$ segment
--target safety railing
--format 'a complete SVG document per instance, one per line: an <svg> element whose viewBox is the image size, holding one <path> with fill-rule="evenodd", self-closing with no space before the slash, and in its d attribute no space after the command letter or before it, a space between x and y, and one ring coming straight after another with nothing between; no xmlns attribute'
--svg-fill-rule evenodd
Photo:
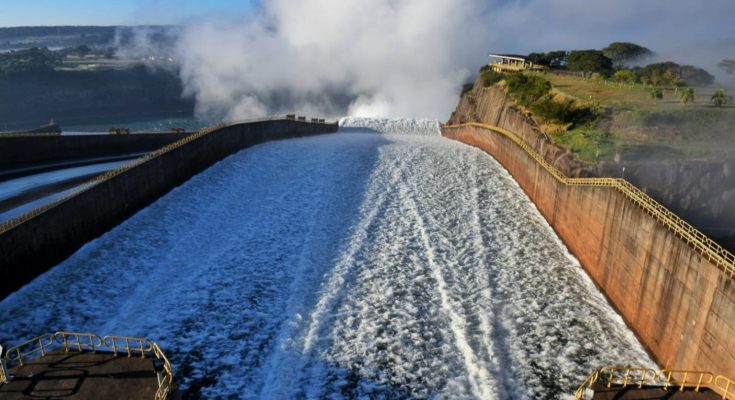
<svg viewBox="0 0 735 400"><path fill-rule="evenodd" d="M96 335L92 334L63 332L57 332L54 336L55 341L63 346L66 352L73 351L79 352L86 351L95 352L102 347L102 340Z"/></svg>
<svg viewBox="0 0 735 400"><path fill-rule="evenodd" d="M16 363L21 366L24 365L24 361L30 356L36 357L39 353L41 358L46 355L49 349L53 346L55 339L53 333L39 336L7 350L4 358L8 366L11 366Z"/></svg>
<svg viewBox="0 0 735 400"><path fill-rule="evenodd" d="M722 394L723 399L735 399L735 380L722 376L716 376L715 379L715 386L717 389L718 393Z"/></svg>
<svg viewBox="0 0 735 400"><path fill-rule="evenodd" d="M125 354L129 357L138 356L142 358L151 357L158 361L154 366L158 382L158 389L155 395L155 400L166 400L175 389L174 372L172 365L162 350L156 343L144 338L120 336L106 336L102 338L94 334L66 332L57 332L53 334L42 335L9 349L1 360L3 367L7 364L9 367L20 366L32 359L45 356L54 350L61 348L66 352L90 352L105 351L112 352L116 357L120 354ZM0 384L10 378L4 369L0 368Z"/></svg>
<svg viewBox="0 0 735 400"><path fill-rule="evenodd" d="M632 202L643 209L667 228L686 242L706 259L731 276L735 278L735 256L710 238L627 181L620 178L569 178L563 173L546 160L520 137L512 132L492 125L471 122L463 124L442 126L446 129L457 129L465 127L475 127L495 132L508 138L521 147L524 151L544 168L558 181L566 185L607 187L611 187L619 191Z"/></svg>
<svg viewBox="0 0 735 400"><path fill-rule="evenodd" d="M215 131L240 124L285 119L281 117L273 117L271 118L266 118L236 121L224 124L220 124L200 130L177 141L169 144L155 151L146 154L126 164L95 177L75 189L68 194L46 205L34 209L15 218L6 221L0 225L0 234L1 234L56 207L98 185L134 168L194 141Z"/></svg>
<svg viewBox="0 0 735 400"><path fill-rule="evenodd" d="M120 336L106 336L103 340L103 345L112 349L116 356L120 351L126 353L128 357L137 356L139 355L141 358L145 358L147 354L151 354L153 351L153 344L145 338L136 338Z"/></svg>
<svg viewBox="0 0 735 400"><path fill-rule="evenodd" d="M607 367L600 372L607 377L606 387L618 386L627 387L630 385L640 388L644 386L654 384L658 375L656 371L648 368L634 367Z"/></svg>
<svg viewBox="0 0 735 400"><path fill-rule="evenodd" d="M591 397L590 393L593 394L592 389L593 385L599 380L600 369L597 369L590 374L577 389L574 394L573 399L576 400L583 400Z"/></svg>
<svg viewBox="0 0 735 400"><path fill-rule="evenodd" d="M8 381L9 374L8 374L6 369L4 357L3 347L4 346L0 345L0 384L5 383L9 382Z"/></svg>
<svg viewBox="0 0 735 400"><path fill-rule="evenodd" d="M669 386L678 386L680 391L682 391L686 388L692 388L698 392L701 388L710 386L714 379L714 375L710 372L700 371L674 370L664 370L660 372L662 380L665 376L664 389L668 389Z"/></svg>
<svg viewBox="0 0 735 400"><path fill-rule="evenodd" d="M634 387L659 387L664 390L676 389L680 391L691 390L698 392L702 389L707 388L719 394L723 400L730 399L735 399L735 381L723 376L715 376L709 372L703 371L669 370L656 371L652 369L646 368L623 366L605 366L593 371L578 388L575 392L573 398L575 400L582 400L589 399L594 391L593 386L598 382L608 388L617 387L621 388Z"/></svg>
<svg viewBox="0 0 735 400"><path fill-rule="evenodd" d="M151 348L156 358L163 362L163 371L157 374L158 376L158 382L159 388L155 396L155 400L165 400L175 389L175 385L173 381L174 373L170 362L166 356L157 344L151 342Z"/></svg>

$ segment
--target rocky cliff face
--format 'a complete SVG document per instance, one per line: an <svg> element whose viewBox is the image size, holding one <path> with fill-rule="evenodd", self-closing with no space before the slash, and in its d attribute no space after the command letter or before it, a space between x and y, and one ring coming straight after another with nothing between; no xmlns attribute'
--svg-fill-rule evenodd
<svg viewBox="0 0 735 400"><path fill-rule="evenodd" d="M495 85L487 88L483 87L482 81L479 77L475 83L473 89L462 96L458 106L450 118L448 124L458 124L466 122L479 122L497 126L511 131L519 135L538 152L568 176L573 177L590 177L595 175L596 170L595 166L577 160L572 152L554 144L550 140L539 128L530 116L524 113L505 92L502 87Z"/></svg>
<svg viewBox="0 0 735 400"><path fill-rule="evenodd" d="M723 160L647 160L604 162L597 165L580 162L569 150L553 144L529 115L525 114L505 92L502 87L495 85L485 89L479 77L471 90L462 96L448 123L480 122L498 126L518 134L548 160L569 177L623 177L646 192L652 197L730 249L735 251L735 158Z"/></svg>

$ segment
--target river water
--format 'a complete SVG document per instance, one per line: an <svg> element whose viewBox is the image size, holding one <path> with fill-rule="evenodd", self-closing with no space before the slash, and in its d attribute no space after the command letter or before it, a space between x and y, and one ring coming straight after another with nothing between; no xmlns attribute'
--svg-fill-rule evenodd
<svg viewBox="0 0 735 400"><path fill-rule="evenodd" d="M512 178L494 159L474 148L440 137L436 121L347 120L338 134L265 143L237 153L196 176L100 238L89 243L62 263L0 303L0 343L9 344L46 332L61 330L148 337L162 345L174 364L185 398L374 398L566 399L594 367L614 363L654 366L645 351Z"/></svg>

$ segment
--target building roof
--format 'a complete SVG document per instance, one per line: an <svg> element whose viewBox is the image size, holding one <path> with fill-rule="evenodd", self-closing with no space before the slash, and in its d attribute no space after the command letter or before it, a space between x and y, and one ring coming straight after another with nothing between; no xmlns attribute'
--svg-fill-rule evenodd
<svg viewBox="0 0 735 400"><path fill-rule="evenodd" d="M503 58L516 60L521 61L526 61L527 56L523 55L509 54L495 54L491 53L490 52L489 57L498 58Z"/></svg>

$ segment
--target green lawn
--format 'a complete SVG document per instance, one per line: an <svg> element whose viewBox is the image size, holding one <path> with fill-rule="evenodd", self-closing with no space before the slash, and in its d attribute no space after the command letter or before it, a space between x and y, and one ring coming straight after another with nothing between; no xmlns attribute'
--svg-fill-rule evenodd
<svg viewBox="0 0 735 400"><path fill-rule="evenodd" d="M541 76L552 82L553 90L585 102L598 104L603 111L599 119L594 123L576 127L568 132L550 135L553 141L574 151L580 159L590 162L616 158L633 159L653 157L666 158L703 158L732 156L735 143L735 106L732 102L726 106L718 108L711 105L710 98L717 87L696 87L694 103L683 104L674 88L664 88L662 99L652 99L650 85L647 89L638 84L633 86L600 80L548 73ZM730 90L726 93L731 96L735 94L735 90Z"/></svg>
<svg viewBox="0 0 735 400"><path fill-rule="evenodd" d="M651 98L651 88L637 84L633 86L611 82L549 73L543 76L548 79L556 89L567 94L583 100L598 100L602 106L618 109L632 109L636 108L654 111L689 109L708 109L715 108L710 104L710 99L717 87L695 87L695 99L693 103L683 104L678 97L678 91L672 88L663 88L663 99L655 100ZM735 109L735 105L730 104L722 108Z"/></svg>

